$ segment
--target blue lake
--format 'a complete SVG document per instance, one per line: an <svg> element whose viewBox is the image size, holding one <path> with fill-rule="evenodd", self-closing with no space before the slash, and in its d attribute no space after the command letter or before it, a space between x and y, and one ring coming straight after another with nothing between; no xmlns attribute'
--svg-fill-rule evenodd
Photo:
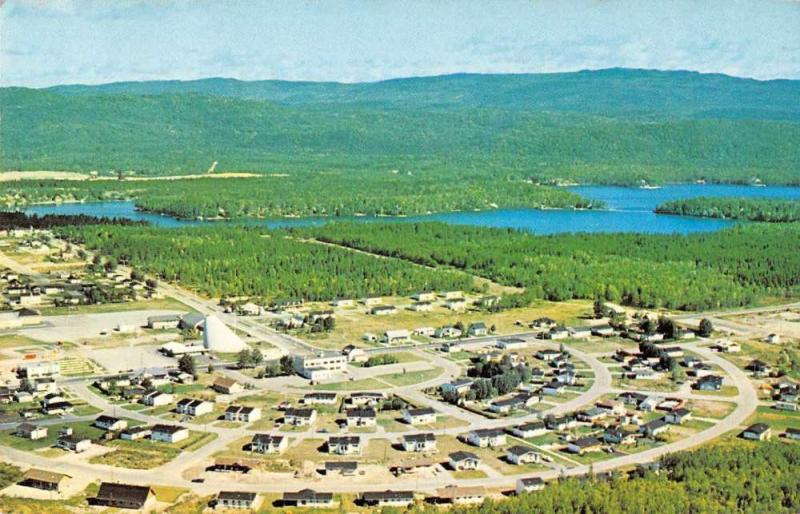
<svg viewBox="0 0 800 514"><path fill-rule="evenodd" d="M800 200L800 187L760 187L729 185L669 185L659 189L643 189L607 186L576 186L569 189L585 197L605 201L609 209L586 211L562 210L506 209L486 211L446 213L395 218L389 217L316 218L265 220L254 220L243 223L270 227L317 225L336 219L349 219L361 222L410 221L440 221L454 224L521 229L539 234L549 234L569 232L603 232L686 233L717 231L731 225L732 221L656 214L651 211L659 204L668 200L705 196L730 197L763 197ZM231 223L223 221L180 220L173 217L137 211L133 203L128 201L36 205L25 210L30 214L82 214L103 217L114 217L146 221L154 225L168 228Z"/></svg>

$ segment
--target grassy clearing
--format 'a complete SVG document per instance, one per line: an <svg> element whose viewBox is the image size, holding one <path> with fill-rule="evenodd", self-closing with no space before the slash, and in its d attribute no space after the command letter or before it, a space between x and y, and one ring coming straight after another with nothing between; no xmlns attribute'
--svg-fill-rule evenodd
<svg viewBox="0 0 800 514"><path fill-rule="evenodd" d="M714 396L723 397L734 397L739 394L738 390L735 386L729 385L723 385L719 391L695 391L696 394L709 396L714 397Z"/></svg>
<svg viewBox="0 0 800 514"><path fill-rule="evenodd" d="M152 442L147 440L133 441L114 440L107 443L108 447L115 448L115 451L91 458L89 462L93 464L100 464L130 469L150 469L160 466L169 462L179 455L181 451L164 443Z"/></svg>
<svg viewBox="0 0 800 514"><path fill-rule="evenodd" d="M365 379L330 383L324 384L319 384L312 387L310 389L329 391L343 391L366 390L386 389L390 386L373 378L367 378Z"/></svg>
<svg viewBox="0 0 800 514"><path fill-rule="evenodd" d="M37 346L52 346L52 343L48 343L41 341L19 334L6 334L4 335L0 335L0 349L7 349L20 347Z"/></svg>
<svg viewBox="0 0 800 514"><path fill-rule="evenodd" d="M0 432L0 445L6 446L20 450L27 451L34 451L54 446L58 438L58 431L61 426L67 426L72 428L75 434L95 439L102 435L104 431L92 426L89 420L84 422L65 423L62 425L56 425L48 427L48 433L47 437L34 441L29 440L15 435L14 430Z"/></svg>
<svg viewBox="0 0 800 514"><path fill-rule="evenodd" d="M158 502L175 503L182 495L188 491L188 489L176 487L164 486L151 486Z"/></svg>
<svg viewBox="0 0 800 514"><path fill-rule="evenodd" d="M550 302L540 301L529 307L508 310L496 313L474 310L458 313L437 305L429 312L415 312L405 309L412 301L404 297L387 297L383 302L398 306L398 313L390 316L374 316L366 314L362 305L355 308L337 309L336 328L331 333L320 334L313 338L315 344L322 347L339 349L348 344L355 344L362 347L374 347L362 340L363 333L370 332L379 335L389 329L406 329L412 331L417 328L426 326L435 327L454 324L459 321L465 324L482 321L488 326L495 325L498 335L518 333L526 328L515 324L518 320L527 323L534 319L546 316L568 325L576 324L580 318L591 310L591 302L583 301ZM326 304L312 304L305 306L309 310L316 310L322 308L331 308Z"/></svg>
<svg viewBox="0 0 800 514"><path fill-rule="evenodd" d="M777 410L771 407L759 406L756 411L746 422L747 425L758 423L767 423L772 429L773 437L777 436L788 428L800 428L800 412L793 412Z"/></svg>
<svg viewBox="0 0 800 514"><path fill-rule="evenodd" d="M690 400L687 404L687 408L692 411L693 415L698 417L716 419L722 419L726 417L735 409L736 405L730 402L718 402L707 400Z"/></svg>
<svg viewBox="0 0 800 514"><path fill-rule="evenodd" d="M407 386L432 380L440 376L442 372L441 368L435 367L437 368L406 373L403 372L378 376L379 379L398 387Z"/></svg>
<svg viewBox="0 0 800 514"><path fill-rule="evenodd" d="M484 471L480 470L463 470L461 471L451 471L452 477L456 479L473 479L484 478L488 476Z"/></svg>
<svg viewBox="0 0 800 514"><path fill-rule="evenodd" d="M59 315L92 314L121 312L137 310L176 310L188 312L194 312L194 309L178 301L171 298L164 299L118 303L56 307L49 307L41 309L42 315Z"/></svg>

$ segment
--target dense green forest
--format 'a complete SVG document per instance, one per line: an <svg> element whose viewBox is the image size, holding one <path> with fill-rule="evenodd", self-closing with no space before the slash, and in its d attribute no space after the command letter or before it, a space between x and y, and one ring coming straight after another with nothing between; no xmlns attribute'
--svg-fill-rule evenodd
<svg viewBox="0 0 800 514"><path fill-rule="evenodd" d="M703 74L694 72L623 69L619 68L576 72L539 74L462 74L394 79L377 82L348 84L331 82L247 81L219 78L185 81L124 82L92 86L71 85L51 87L50 91L71 95L128 94L140 95L193 93L202 95L268 101L286 105L357 105L396 109L407 109L476 107L534 111L590 113L605 116L666 116L678 118L731 118L800 120L800 82L789 80L758 81L717 74Z"/></svg>
<svg viewBox="0 0 800 514"><path fill-rule="evenodd" d="M659 213L717 218L734 219L764 222L793 222L800 221L800 201L759 198L730 198L700 197L690 199L671 201L658 206L655 211Z"/></svg>
<svg viewBox="0 0 800 514"><path fill-rule="evenodd" d="M450 266L509 285L527 288L531 297L559 300L574 298L591 298L598 291L608 300L632 305L689 309L701 309L748 304L754 300L754 293L792 294L800 288L800 224L740 226L714 233L685 235L605 234L565 234L542 236L511 230L449 225L441 223L399 223L361 224L340 222L319 227L291 229L294 233L382 255L396 257L431 266Z"/></svg>
<svg viewBox="0 0 800 514"><path fill-rule="evenodd" d="M126 219L108 218L101 218L92 216L80 215L46 215L42 216L34 215L27 215L23 213L15 212L0 212L0 230L19 229L48 229L58 227L74 225L144 225L144 222L138 222Z"/></svg>
<svg viewBox="0 0 800 514"><path fill-rule="evenodd" d="M348 250L312 242L303 242L286 239L282 233L272 233L262 229L232 226L191 228L168 230L153 227L133 226L84 226L63 228L58 231L69 240L98 251L114 262L132 265L136 268L157 275L165 280L177 282L213 297L242 295L274 300L301 298L308 300L328 300L338 297L357 297L369 295L411 294L423 290L473 289L473 279L461 273L428 269L398 260L376 258Z"/></svg>
<svg viewBox="0 0 800 514"><path fill-rule="evenodd" d="M568 181L624 184L703 180L747 183L755 177L767 183L800 183L795 171L800 165L800 126L797 105L798 87L795 81L760 82L693 74L627 73L622 71L593 75L569 74L562 76L458 76L357 85L365 93L351 95L346 85L262 84L244 87L267 93L240 93L240 83L210 81L185 85L116 85L94 88L0 89L0 169L98 171L104 174L122 170L143 174L202 173L216 161L218 171L247 171L290 174L302 193L309 177L360 174L408 174L433 181L425 190L446 191L463 182L488 189L480 195L489 198L496 182L532 180L543 183ZM314 91L305 102L299 100L306 86ZM562 86L574 92L573 96L562 94Z"/></svg>
<svg viewBox="0 0 800 514"><path fill-rule="evenodd" d="M592 202L564 189L535 185L524 181L498 177L492 180L481 180L474 176L452 177L453 183L448 183L428 172L414 175L387 172L379 174L360 173L323 172L315 174L304 174L247 178L212 178L160 181L27 181L10 183L0 198L0 202L11 208L36 203L59 201L83 201L117 199L134 199L137 208L184 218L232 218L303 216L401 215L497 208L596 208L604 206L602 202Z"/></svg>
<svg viewBox="0 0 800 514"><path fill-rule="evenodd" d="M507 514L530 513L570 514L583 513L606 514L763 514L794 513L800 510L800 445L774 442L755 445L718 446L670 455L661 460L661 472L633 473L629 476L617 474L608 478L571 478L548 483L544 490L518 496L501 501L488 501L479 506L458 507L450 511L454 514ZM427 507L421 511L427 513L439 512L438 507Z"/></svg>

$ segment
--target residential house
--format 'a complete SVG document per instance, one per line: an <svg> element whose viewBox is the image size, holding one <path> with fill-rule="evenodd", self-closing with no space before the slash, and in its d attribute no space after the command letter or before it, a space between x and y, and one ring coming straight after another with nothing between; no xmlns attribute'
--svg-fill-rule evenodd
<svg viewBox="0 0 800 514"><path fill-rule="evenodd" d="M346 345L342 350L342 354L347 358L347 362L363 362L368 360L368 356L364 350L353 345Z"/></svg>
<svg viewBox="0 0 800 514"><path fill-rule="evenodd" d="M249 450L253 452L268 454L281 454L288 446L288 438L281 435L263 434L255 434L249 444Z"/></svg>
<svg viewBox="0 0 800 514"><path fill-rule="evenodd" d="M693 388L700 391L718 391L721 389L723 382L723 377L716 375L708 375L703 377L698 380L693 384Z"/></svg>
<svg viewBox="0 0 800 514"><path fill-rule="evenodd" d="M437 490L437 496L440 501L447 502L454 504L465 504L482 503L484 500L486 495L485 488L480 486L474 487L462 487L451 485Z"/></svg>
<svg viewBox="0 0 800 514"><path fill-rule="evenodd" d="M478 468L480 464L480 458L471 452L463 451L456 451L448 455L448 464L451 469L457 471L470 470L474 470Z"/></svg>
<svg viewBox="0 0 800 514"><path fill-rule="evenodd" d="M489 331L484 322L477 322L469 325L467 331L468 335L474 337L479 337L486 336Z"/></svg>
<svg viewBox="0 0 800 514"><path fill-rule="evenodd" d="M176 411L177 413L195 417L210 413L213 411L213 403L204 400L185 398L179 401L176 406Z"/></svg>
<svg viewBox="0 0 800 514"><path fill-rule="evenodd" d="M671 425L662 418L658 418L645 424L640 427L640 432L646 436L652 438L662 433L669 431Z"/></svg>
<svg viewBox="0 0 800 514"><path fill-rule="evenodd" d="M152 431L149 427L143 426L137 426L133 427L129 427L124 429L120 432L120 439L128 441L132 441L144 439L151 436Z"/></svg>
<svg viewBox="0 0 800 514"><path fill-rule="evenodd" d="M226 421L233 421L237 422L250 423L255 421L261 419L262 412L260 407L241 406L231 405L225 410L225 417Z"/></svg>
<svg viewBox="0 0 800 514"><path fill-rule="evenodd" d="M535 477L529 478L521 478L517 479L516 486L516 494L519 495L524 493L528 493L538 491L544 489L545 483L541 478Z"/></svg>
<svg viewBox="0 0 800 514"><path fill-rule="evenodd" d="M101 429L109 431L119 431L123 429L127 428L128 424L127 420L105 415L98 416L94 422L94 426Z"/></svg>
<svg viewBox="0 0 800 514"><path fill-rule="evenodd" d="M561 326L557 326L550 329L542 334L544 339L557 340L565 339L569 337L569 331L565 327Z"/></svg>
<svg viewBox="0 0 800 514"><path fill-rule="evenodd" d="M432 302L436 300L436 294L433 292L424 292L422 293L418 293L412 296L412 299L418 302Z"/></svg>
<svg viewBox="0 0 800 514"><path fill-rule="evenodd" d="M408 310L419 312L427 312L432 310L434 305L432 301L419 301L415 302L408 306Z"/></svg>
<svg viewBox="0 0 800 514"><path fill-rule="evenodd" d="M569 327L567 328L570 338L575 339L588 339L592 334L591 327Z"/></svg>
<svg viewBox="0 0 800 514"><path fill-rule="evenodd" d="M216 507L224 509L248 509L248 510L257 508L259 503L258 498L258 494L254 492L228 491L220 491L217 495L215 503Z"/></svg>
<svg viewBox="0 0 800 514"><path fill-rule="evenodd" d="M515 426L510 429L511 434L519 438L526 439L543 435L548 431L544 421L534 421Z"/></svg>
<svg viewBox="0 0 800 514"><path fill-rule="evenodd" d="M216 391L221 394L236 394L244 391L244 387L240 384L234 380L228 377L217 377L212 384L212 388Z"/></svg>
<svg viewBox="0 0 800 514"><path fill-rule="evenodd" d="M592 327L591 331L592 335L599 337L612 337L618 334L613 327L607 325L598 326Z"/></svg>
<svg viewBox="0 0 800 514"><path fill-rule="evenodd" d="M436 451L436 436L432 433L420 433L416 434L409 434L403 435L401 441L404 451L411 452L429 452Z"/></svg>
<svg viewBox="0 0 800 514"><path fill-rule="evenodd" d="M410 331L402 329L404 330L389 330L385 332L382 338L382 342L385 344L397 344L406 343L410 341Z"/></svg>
<svg viewBox="0 0 800 514"><path fill-rule="evenodd" d="M151 440L160 442L173 443L179 442L188 438L189 436L189 429L184 427L175 425L156 424L151 429Z"/></svg>
<svg viewBox="0 0 800 514"><path fill-rule="evenodd" d="M402 507L407 506L414 502L414 491L393 491L387 490L380 492L363 492L361 498L363 503L368 506L375 507Z"/></svg>
<svg viewBox="0 0 800 514"><path fill-rule="evenodd" d="M800 440L800 428L796 428L790 427L786 429L784 434L786 438L787 438L795 440Z"/></svg>
<svg viewBox="0 0 800 514"><path fill-rule="evenodd" d="M691 411L685 408L680 408L667 413L664 417L664 419L667 423L679 425L687 421L691 418Z"/></svg>
<svg viewBox="0 0 800 514"><path fill-rule="evenodd" d="M595 437L584 437L568 443L567 447L567 451L574 454L582 455L588 452L599 451L602 447L602 441Z"/></svg>
<svg viewBox="0 0 800 514"><path fill-rule="evenodd" d="M153 391L144 395L140 400L142 404L153 407L156 407L168 405L173 402L174 398L172 394L162 392L158 391Z"/></svg>
<svg viewBox="0 0 800 514"><path fill-rule="evenodd" d="M418 408L406 409L404 412L403 418L406 423L413 425L435 423L437 415L436 412L433 408L425 407L427 408Z"/></svg>
<svg viewBox="0 0 800 514"><path fill-rule="evenodd" d="M757 359L752 361L747 365L746 369L752 372L754 377L761 377L769 375L773 369L768 364L760 360Z"/></svg>
<svg viewBox="0 0 800 514"><path fill-rule="evenodd" d="M618 427L608 427L603 434L603 441L612 444L619 444L626 445L635 443L636 439L635 434L631 432L628 432Z"/></svg>
<svg viewBox="0 0 800 514"><path fill-rule="evenodd" d="M471 388L474 382L470 379L466 378L461 378L451 382L443 384L440 386L443 393L448 394L456 394L461 396L467 393Z"/></svg>
<svg viewBox="0 0 800 514"><path fill-rule="evenodd" d="M362 407L365 406L375 406L386 399L386 394L381 392L355 392L350 394L349 399L350 405Z"/></svg>
<svg viewBox="0 0 800 514"><path fill-rule="evenodd" d="M553 319L548 317L541 317L534 320L530 323L531 328L544 329L549 329L555 327L557 322Z"/></svg>
<svg viewBox="0 0 800 514"><path fill-rule="evenodd" d="M351 476L355 474L358 469L358 462L354 461L326 461L323 466L323 469L326 475L338 474L344 476Z"/></svg>
<svg viewBox="0 0 800 514"><path fill-rule="evenodd" d="M92 443L90 438L80 436L72 434L73 435L65 435L58 438L56 446L63 449L77 453L81 453L89 449Z"/></svg>
<svg viewBox="0 0 800 514"><path fill-rule="evenodd" d="M346 423L348 427L364 427L375 426L377 421L377 414L375 410L371 408L367 408L365 409L348 409L346 412Z"/></svg>
<svg viewBox="0 0 800 514"><path fill-rule="evenodd" d="M529 343L525 340L520 338L503 338L498 340L495 344L497 348L504 350L516 350L521 349L527 347Z"/></svg>
<svg viewBox="0 0 800 514"><path fill-rule="evenodd" d="M317 418L317 413L315 409L305 408L298 409L290 408L285 411L283 421L284 425L299 426L307 426L312 424Z"/></svg>
<svg viewBox="0 0 800 514"><path fill-rule="evenodd" d="M501 429L477 429L468 433L466 439L468 443L478 447L496 447L506 445L506 435Z"/></svg>
<svg viewBox="0 0 800 514"><path fill-rule="evenodd" d="M444 306L448 309L454 311L461 311L465 310L467 306L467 302L463 299L449 299L444 302Z"/></svg>
<svg viewBox="0 0 800 514"><path fill-rule="evenodd" d="M757 423L750 426L746 429L741 434L744 439L762 441L769 440L771 436L771 429L768 424L761 423Z"/></svg>
<svg viewBox="0 0 800 514"><path fill-rule="evenodd" d="M39 426L29 423L22 423L16 427L15 435L33 441L42 439L48 437L48 428L45 426Z"/></svg>
<svg viewBox="0 0 800 514"><path fill-rule="evenodd" d="M331 436L328 440L328 452L333 454L346 455L360 454L362 449L361 440L359 436Z"/></svg>
<svg viewBox="0 0 800 514"><path fill-rule="evenodd" d="M370 308L370 314L377 316L393 315L397 313L397 308L392 305L381 305Z"/></svg>
<svg viewBox="0 0 800 514"><path fill-rule="evenodd" d="M555 360L563 354L560 351L548 349L538 351L535 355L536 358L546 362L549 362Z"/></svg>
<svg viewBox="0 0 800 514"><path fill-rule="evenodd" d="M441 327L437 329L433 335L437 338L454 338L459 337L463 334L461 330L451 326L446 327Z"/></svg>
<svg viewBox="0 0 800 514"><path fill-rule="evenodd" d="M414 330L414 334L420 336L429 338L434 336L436 331L436 329L432 327L419 327Z"/></svg>
<svg viewBox="0 0 800 514"><path fill-rule="evenodd" d="M44 470L35 468L31 468L23 474L23 478L19 485L25 486L47 491L59 491L63 482L71 477L67 475Z"/></svg>
<svg viewBox="0 0 800 514"><path fill-rule="evenodd" d="M317 404L332 405L337 402L337 393L314 392L305 394L303 399L303 403L308 405Z"/></svg>
<svg viewBox="0 0 800 514"><path fill-rule="evenodd" d="M542 394L550 396L554 396L563 393L566 389L566 385L562 383L557 381L553 381L544 385L541 390Z"/></svg>
<svg viewBox="0 0 800 514"><path fill-rule="evenodd" d="M288 506L315 508L320 508L331 507L334 505L333 494L328 492L318 492L311 489L304 489L297 492L287 492L283 494L282 500L282 504Z"/></svg>
<svg viewBox="0 0 800 514"><path fill-rule="evenodd" d="M156 500L155 495L150 487L115 483L102 482L96 496L88 501L92 505L123 509L128 509L142 511L148 511Z"/></svg>
<svg viewBox="0 0 800 514"><path fill-rule="evenodd" d="M506 459L513 464L520 465L534 463L538 463L542 456L530 446L516 445L508 449L506 455Z"/></svg>

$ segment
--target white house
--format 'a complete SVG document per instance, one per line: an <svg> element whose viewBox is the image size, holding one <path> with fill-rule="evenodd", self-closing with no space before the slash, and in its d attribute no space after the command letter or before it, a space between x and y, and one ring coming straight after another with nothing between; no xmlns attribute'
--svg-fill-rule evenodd
<svg viewBox="0 0 800 514"><path fill-rule="evenodd" d="M328 449L329 453L344 455L360 454L362 449L360 437L356 436L333 436L328 439Z"/></svg>
<svg viewBox="0 0 800 514"><path fill-rule="evenodd" d="M213 403L203 400L187 398L184 398L177 403L176 408L176 413L192 416L200 416L213 412Z"/></svg>
<svg viewBox="0 0 800 514"><path fill-rule="evenodd" d="M448 457L448 464L451 469L458 471L469 470L473 470L478 468L480 464L480 458L471 452L463 451L455 451L457 452L450 453Z"/></svg>
<svg viewBox="0 0 800 514"><path fill-rule="evenodd" d="M404 451L411 452L430 452L436 450L436 438L434 434L430 433L420 433L418 434L410 434L402 436L402 444Z"/></svg>
<svg viewBox="0 0 800 514"><path fill-rule="evenodd" d="M100 415L95 419L94 425L98 428L110 431L118 431L127 428L128 424L127 420L105 415Z"/></svg>
<svg viewBox="0 0 800 514"><path fill-rule="evenodd" d="M370 408L365 409L350 409L346 411L346 423L348 427L366 427L375 426L377 421L377 415L375 410Z"/></svg>
<svg viewBox="0 0 800 514"><path fill-rule="evenodd" d="M189 436L189 432L188 428L175 425L165 425L159 424L152 427L151 432L151 440L156 441L170 443L175 443L187 439Z"/></svg>
<svg viewBox="0 0 800 514"><path fill-rule="evenodd" d="M286 450L288 446L288 438L281 435L263 434L255 434L252 439L249 446L250 451L267 454L279 454Z"/></svg>
<svg viewBox="0 0 800 514"><path fill-rule="evenodd" d="M466 439L468 443L478 447L494 447L506 445L506 435L501 429L478 429L468 433Z"/></svg>
<svg viewBox="0 0 800 514"><path fill-rule="evenodd" d="M519 495L524 493L528 493L537 491L542 490L545 486L544 482L541 478L535 477L530 478L519 478L516 483L516 494Z"/></svg>
<svg viewBox="0 0 800 514"><path fill-rule="evenodd" d="M384 333L382 340L383 343L388 344L396 344L405 343L410 341L410 332L407 330L401 329L399 330L389 330Z"/></svg>
<svg viewBox="0 0 800 514"><path fill-rule="evenodd" d="M541 460L541 455L531 447L520 445L515 445L507 450L506 459L513 464L520 465L533 463L537 463Z"/></svg>
<svg viewBox="0 0 800 514"><path fill-rule="evenodd" d="M164 393L159 391L153 391L148 393L141 398L141 403L148 406L155 407L167 405L173 402L173 395L168 393Z"/></svg>
<svg viewBox="0 0 800 514"><path fill-rule="evenodd" d="M435 423L436 419L436 411L432 408L426 407L428 408L411 408L404 411L403 418L406 423L413 425Z"/></svg>
<svg viewBox="0 0 800 514"><path fill-rule="evenodd" d="M294 426L307 426L313 423L317 418L317 413L315 409L303 408L305 409L287 409L284 413L284 424Z"/></svg>

